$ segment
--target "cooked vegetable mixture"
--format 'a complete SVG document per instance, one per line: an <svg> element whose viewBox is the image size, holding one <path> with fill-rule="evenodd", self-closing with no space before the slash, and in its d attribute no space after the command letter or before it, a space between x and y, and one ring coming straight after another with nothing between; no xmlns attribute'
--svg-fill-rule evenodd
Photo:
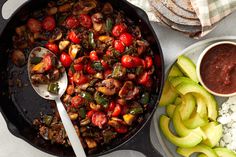
<svg viewBox="0 0 236 157"><path fill-rule="evenodd" d="M154 75L153 55L148 42L142 36L139 28L133 21L126 17L122 11L114 10L110 3L102 3L95 0L59 0L49 2L47 8L35 12L31 15L26 24L16 28L16 33L13 38L14 48L12 55L13 62L18 66L22 66L24 59L17 58L17 53L21 58L24 53L25 49L31 49L37 46L42 46L52 51L58 57L65 68L68 76L69 82L66 92L62 98L64 104L85 149L90 151L110 142L116 138L122 137L138 124L142 122L143 117L148 107L151 92L155 89L154 82L156 78ZM59 117L58 112L53 115L44 115L40 118L35 120L34 123L37 127L41 136L45 139L57 144L70 145L69 141ZM47 56L43 58L35 58L33 64L37 65L44 61ZM40 82L45 77L44 73L40 73ZM52 84L49 88L54 89L56 85Z"/></svg>

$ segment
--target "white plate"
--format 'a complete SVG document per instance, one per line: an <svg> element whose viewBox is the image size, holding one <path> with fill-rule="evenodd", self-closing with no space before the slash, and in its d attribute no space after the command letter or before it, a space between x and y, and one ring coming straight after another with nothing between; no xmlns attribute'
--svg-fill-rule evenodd
<svg viewBox="0 0 236 157"><path fill-rule="evenodd" d="M160 115L165 114L165 107L158 107L155 113L153 118L154 124L155 129L159 144L159 146L158 150L166 157L182 157L176 153L176 149L177 147L168 141L163 135L159 127L159 119ZM190 46L183 50L181 54L183 54L191 59L196 63L200 55L206 47L216 42L228 40L226 41L236 41L236 36L226 36L228 37L213 38L201 41L194 44ZM216 99L219 105L226 100L226 98L222 98L216 97ZM167 73L172 64L168 66L166 73Z"/></svg>

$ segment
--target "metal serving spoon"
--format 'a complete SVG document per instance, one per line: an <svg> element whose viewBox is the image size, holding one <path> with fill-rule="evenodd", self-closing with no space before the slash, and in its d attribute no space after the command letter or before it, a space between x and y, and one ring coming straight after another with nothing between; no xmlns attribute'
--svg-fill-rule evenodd
<svg viewBox="0 0 236 157"><path fill-rule="evenodd" d="M30 62L31 62L32 55L34 55L38 57L42 57L44 54L49 53L50 53L54 55L51 51L45 48L41 47L35 47L30 53L28 58L28 62L27 67L29 79L33 88L38 94L39 95L45 99L51 100L55 100L59 114L71 144L75 154L76 154L77 157L86 157L86 155L83 148L79 138L71 121L60 99L60 98L64 93L65 92L67 87L68 81L67 77L66 72L64 72L62 77L57 81L59 86L59 90L58 94L53 94L47 91L48 84L40 84L34 85L30 77L30 72L31 66ZM61 64L59 60L59 64Z"/></svg>

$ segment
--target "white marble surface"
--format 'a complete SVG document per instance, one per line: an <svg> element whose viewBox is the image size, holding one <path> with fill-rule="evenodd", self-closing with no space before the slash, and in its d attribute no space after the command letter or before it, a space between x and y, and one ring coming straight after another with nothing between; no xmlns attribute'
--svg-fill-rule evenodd
<svg viewBox="0 0 236 157"><path fill-rule="evenodd" d="M0 157L40 157L53 157L53 156L42 152L33 147L24 141L12 135L8 130L5 122L1 114L0 116ZM162 48L164 55L165 61L165 65L167 65L174 61L175 59L180 53L183 49L192 44L198 41L198 40L188 38L181 33L171 30L156 23L152 23L153 27L159 38ZM217 27L217 28L201 40L208 38L215 37L234 35L236 36L236 12L235 12L221 22ZM18 5L27 0L8 0L8 4L3 6L4 17L9 17L12 11L14 11ZM144 155L138 152L131 151L127 150L128 151L121 151L115 152L102 157L118 157L122 156L129 157L144 157ZM156 145L155 140L154 129L152 126L151 131L151 135L154 142L153 144Z"/></svg>

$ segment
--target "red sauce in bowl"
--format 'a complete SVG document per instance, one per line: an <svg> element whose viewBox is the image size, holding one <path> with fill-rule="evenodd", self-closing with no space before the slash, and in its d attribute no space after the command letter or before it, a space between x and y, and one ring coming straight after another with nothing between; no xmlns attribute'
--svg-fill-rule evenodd
<svg viewBox="0 0 236 157"><path fill-rule="evenodd" d="M207 88L216 93L223 94L228 94L235 93L236 91L236 45L230 44L221 44L215 46L208 50L204 56L201 62L200 69L200 74L203 82Z"/></svg>

